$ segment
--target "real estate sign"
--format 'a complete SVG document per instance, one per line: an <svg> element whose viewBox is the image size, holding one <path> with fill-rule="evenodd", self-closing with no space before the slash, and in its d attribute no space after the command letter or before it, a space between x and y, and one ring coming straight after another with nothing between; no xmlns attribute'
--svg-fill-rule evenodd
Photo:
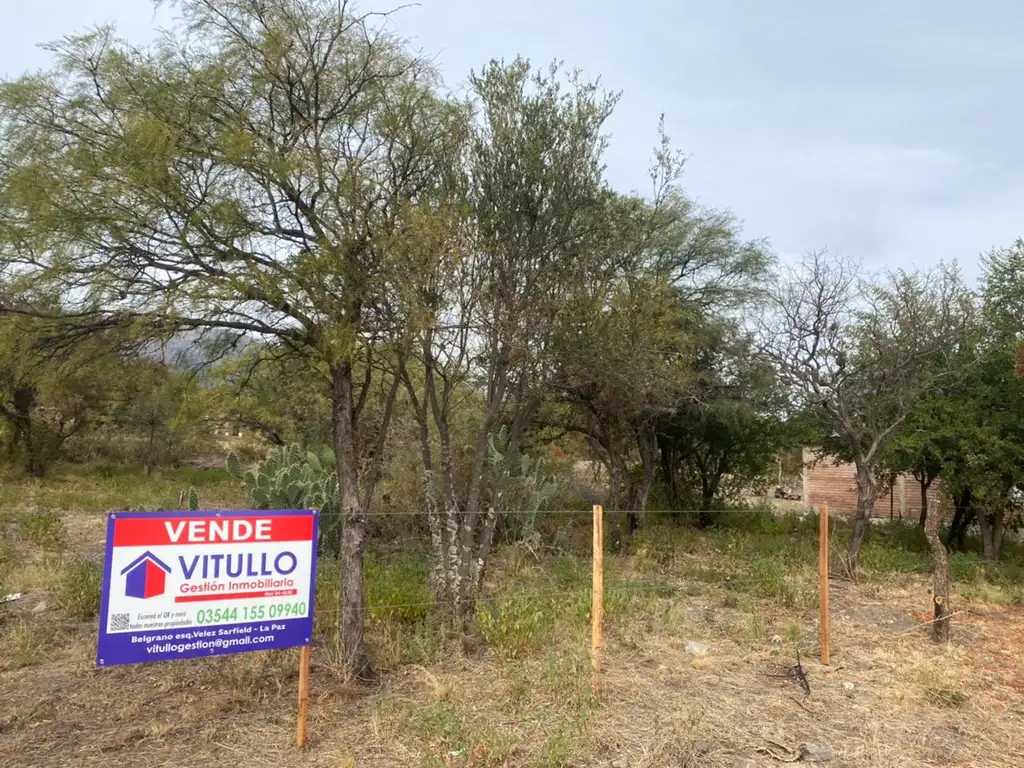
<svg viewBox="0 0 1024 768"><path fill-rule="evenodd" d="M314 510L277 511L120 512L108 514L106 553L102 590L97 664L101 666L141 663L309 645L312 633L318 517Z"/></svg>

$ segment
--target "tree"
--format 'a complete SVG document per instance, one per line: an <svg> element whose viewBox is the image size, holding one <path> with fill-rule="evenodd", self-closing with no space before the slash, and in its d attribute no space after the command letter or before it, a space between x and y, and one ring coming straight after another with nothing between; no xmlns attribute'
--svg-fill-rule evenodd
<svg viewBox="0 0 1024 768"><path fill-rule="evenodd" d="M963 546L967 528L974 522L979 523L985 559L997 560L1000 555L1004 533L1014 514L1013 491L1024 482L1024 387L1015 374L1016 356L1024 331L1024 242L1019 240L1011 247L991 252L983 257L984 274L982 279L980 324L975 353L977 361L967 381L948 406L953 414L946 431L943 474L956 502L956 513L951 525L949 539L951 546Z"/></svg>
<svg viewBox="0 0 1024 768"><path fill-rule="evenodd" d="M128 366L124 354L130 351L130 344L123 334L109 332L81 337L61 322L45 323L24 315L0 316L0 418L7 422L10 432L8 456L19 461L27 473L40 477L45 474L51 461L58 457L67 442L89 430L113 405Z"/></svg>
<svg viewBox="0 0 1024 768"><path fill-rule="evenodd" d="M568 407L562 425L585 436L608 471L609 490L605 505L611 512L625 511L630 534L641 524L650 488L658 468L657 426L688 394L691 379L689 363L693 337L685 332L684 310L674 289L650 273L639 271L620 280L611 282L604 293L592 294L582 306L576 305L574 315L579 321L563 328L563 335L558 339L556 376L553 382L556 399ZM625 542L621 515L615 515L611 543L616 550ZM637 468L630 467L635 455Z"/></svg>
<svg viewBox="0 0 1024 768"><path fill-rule="evenodd" d="M787 399L773 369L753 354L751 340L726 325L709 339L702 351L697 369L695 393L662 421L658 428L663 470L675 508L681 509L683 486L688 482L696 484L700 525L712 524L716 499L735 496L754 485L775 462L780 452L798 441L799 423L786 417Z"/></svg>
<svg viewBox="0 0 1024 768"><path fill-rule="evenodd" d="M184 24L144 50L126 46L107 28L55 44L56 68L0 85L0 240L10 244L4 257L23 280L62 295L65 314L93 327L131 324L140 333L216 328L275 342L327 370L343 529L340 635L347 666L356 676L373 673L363 637L365 518L380 471L380 457L362 472L357 464L359 424L383 355L393 354L400 329L393 312L392 288L403 279L390 256L409 233L408 220L437 184L439 159L462 132L466 109L436 96L436 72L393 38L333 0L172 0ZM399 379L384 385L384 419L373 441L383 444Z"/></svg>
<svg viewBox="0 0 1024 768"><path fill-rule="evenodd" d="M296 442L304 449L321 447L332 443L331 410L329 371L316 361L292 355L288 347L274 344L252 344L239 358L226 361L214 369L211 378L219 391L220 416L259 434L277 448Z"/></svg>
<svg viewBox="0 0 1024 768"><path fill-rule="evenodd" d="M658 429L683 402L695 396L696 370L707 330L755 295L754 285L770 260L761 242L742 240L736 221L727 213L698 208L678 186L685 159L672 149L662 126L651 169L652 193L651 199L618 198L606 217L617 224L603 240L604 256L577 285L565 305L555 347L555 395L570 408L564 424L585 435L608 470L610 490L606 505L611 511L626 508L630 531L639 526L659 464ZM616 517L612 545L622 544L621 519Z"/></svg>
<svg viewBox="0 0 1024 768"><path fill-rule="evenodd" d="M763 350L793 394L797 406L815 409L826 422L842 452L855 463L858 503L848 554L848 567L855 571L879 490L879 466L887 447L923 397L931 392L940 392L962 378L961 357L946 352L963 346L972 301L957 272L945 267L929 273L913 274L897 271L878 283L859 280L854 264L819 251L780 275L761 329Z"/></svg>
<svg viewBox="0 0 1024 768"><path fill-rule="evenodd" d="M201 386L196 376L154 360L141 358L124 362L121 382L108 382L112 400L106 414L106 439L114 438L113 429L118 430L132 450L131 456L141 456L147 476L158 466L179 460L200 448L209 429L208 416L211 410L211 391Z"/></svg>
<svg viewBox="0 0 1024 768"><path fill-rule="evenodd" d="M463 619L471 607L481 584L509 478L518 471L523 437L544 397L553 329L562 304L576 282L584 278L601 235L608 228L602 217L610 193L604 187L601 158L606 142L600 131L616 100L574 73L565 78L554 64L546 71L533 71L527 60L519 58L510 63L494 61L471 78L471 99L478 113L463 156L454 158L452 189L463 193L464 205L455 197L435 200L435 207L447 216L435 218L409 256L408 269L417 276L415 295L408 297L417 337L413 347L420 372L405 371L406 388L418 423L434 563L432 579L435 592ZM464 487L457 487L451 421L456 404L479 397L481 411L469 452L472 464ZM494 451L494 437L503 429L502 450ZM441 462L435 460L432 434L436 434Z"/></svg>
<svg viewBox="0 0 1024 768"><path fill-rule="evenodd" d="M881 473L894 478L905 473L911 474L918 482L920 494L920 506L919 525L925 529L929 512L929 491L942 472L943 466L943 456L946 448L943 444L944 433L954 416L950 411L951 399L945 394L937 397L925 395L904 423L903 428L889 443L879 463Z"/></svg>

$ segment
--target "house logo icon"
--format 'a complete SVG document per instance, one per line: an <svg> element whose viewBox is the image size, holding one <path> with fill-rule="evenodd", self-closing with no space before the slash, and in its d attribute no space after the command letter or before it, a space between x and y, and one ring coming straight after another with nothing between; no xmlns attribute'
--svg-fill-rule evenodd
<svg viewBox="0 0 1024 768"><path fill-rule="evenodd" d="M150 552L146 551L121 571L121 575L125 576L125 596L144 599L161 595L165 592L166 576L172 569Z"/></svg>

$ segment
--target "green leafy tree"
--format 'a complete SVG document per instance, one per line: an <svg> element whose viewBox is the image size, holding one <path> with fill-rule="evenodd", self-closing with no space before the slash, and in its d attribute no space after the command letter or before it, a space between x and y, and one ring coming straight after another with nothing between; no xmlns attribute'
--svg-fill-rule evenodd
<svg viewBox="0 0 1024 768"><path fill-rule="evenodd" d="M9 245L2 258L23 282L62 296L65 314L90 327L133 325L138 333L212 329L271 340L327 371L334 450L343 520L340 637L348 669L357 676L373 674L363 635L365 518L380 472L381 449L370 467L359 467L359 427L365 403L380 382L378 360L391 353L402 324L392 298L404 275L391 258L410 232L410 212L427 205L438 182L439 159L463 133L465 106L438 98L434 70L399 41L332 0L171 0L183 23L146 48L122 44L108 28L53 44L54 70L0 84L0 239ZM399 381L384 385L383 419L373 441L383 445Z"/></svg>
<svg viewBox="0 0 1024 768"><path fill-rule="evenodd" d="M712 523L717 499L734 499L757 484L777 462L780 453L799 444L806 431L799 420L787 418L787 396L773 369L753 354L751 340L727 331L717 342L709 340L703 348L698 365L695 392L659 424L659 435L663 472L666 478L674 508L684 509L683 499L689 496L688 483L696 485L700 523Z"/></svg>
<svg viewBox="0 0 1024 768"><path fill-rule="evenodd" d="M508 63L495 61L470 77L470 99L478 116L461 156L452 158L452 197L438 197L435 206L447 216L421 229L422 241L407 254L419 290L405 297L417 336L413 346L418 371L407 371L406 387L419 428L434 565L432 576L435 591L461 617L469 616L491 551L498 514L526 432L543 399L553 319L576 281L583 278L590 255L605 227L601 217L608 194L604 186L601 157L606 143L601 129L616 100L574 73L565 78L556 66L536 72L524 58ZM458 484L451 422L454 409L476 391L481 399L479 419L468 451L470 470L463 486ZM504 427L506 436L500 462L491 461L490 441Z"/></svg>
<svg viewBox="0 0 1024 768"><path fill-rule="evenodd" d="M945 406L949 416L943 431L943 477L954 499L956 509L950 531L950 544L963 546L967 527L976 522L980 527L984 556L992 561L999 558L1005 531L1014 518L1013 491L1024 484L1024 382L1015 376L1016 355L1024 333L1024 242L1019 240L1011 247L992 252L983 258L984 272L981 291L981 320L978 341L974 350L976 362L967 381Z"/></svg>
<svg viewBox="0 0 1024 768"><path fill-rule="evenodd" d="M158 466L174 463L200 452L209 445L212 428L209 417L212 410L213 392L189 372L175 369L159 361L142 358L125 361L120 381L109 381L112 402L106 411L100 434L104 440L119 439L125 447L120 459L141 456L147 475Z"/></svg>
<svg viewBox="0 0 1024 768"><path fill-rule="evenodd" d="M7 423L9 432L8 457L20 463L29 474L44 476L50 463L60 456L69 440L80 438L104 419L116 401L116 390L125 379L127 365L122 355L127 346L122 335L114 333L91 335L80 338L59 319L56 323L45 323L21 312L0 317L0 417Z"/></svg>
<svg viewBox="0 0 1024 768"><path fill-rule="evenodd" d="M619 198L611 202L605 218L613 222L598 252L602 257L574 289L560 314L557 344L553 345L557 398L568 407L563 424L587 436L593 450L608 469L610 490L606 505L610 510L626 510L630 532L641 523L650 490L659 466L658 428L697 391L698 365L711 326L738 309L756 293L755 284L770 260L762 243L742 240L736 223L728 214L699 208L683 194L677 183L683 168L683 158L672 150L663 131L651 168L652 191L651 199ZM616 517L612 544L622 545L621 517Z"/></svg>
<svg viewBox="0 0 1024 768"><path fill-rule="evenodd" d="M225 419L256 432L274 446L281 446L294 442L305 448L313 448L331 444L332 438L329 370L312 360L290 354L287 348L261 344L251 346L239 357L219 365L211 374L220 395L218 411Z"/></svg>

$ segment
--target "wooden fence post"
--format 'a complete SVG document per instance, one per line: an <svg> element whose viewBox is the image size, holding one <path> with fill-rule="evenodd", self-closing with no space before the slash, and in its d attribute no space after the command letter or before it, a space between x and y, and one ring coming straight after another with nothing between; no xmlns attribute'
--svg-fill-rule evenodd
<svg viewBox="0 0 1024 768"><path fill-rule="evenodd" d="M299 684L297 734L296 744L300 749L306 747L309 691L309 681L311 646L307 645L300 648L299 667Z"/></svg>
<svg viewBox="0 0 1024 768"><path fill-rule="evenodd" d="M603 507L596 504L593 508L593 573L592 596L592 635L591 639L592 691L595 698L599 698L600 682L600 653L602 642L603 614Z"/></svg>
<svg viewBox="0 0 1024 768"><path fill-rule="evenodd" d="M830 646L829 577L829 525L828 504L822 504L819 514L820 525L819 530L819 595L820 617L820 641L821 661L822 665L830 665Z"/></svg>

